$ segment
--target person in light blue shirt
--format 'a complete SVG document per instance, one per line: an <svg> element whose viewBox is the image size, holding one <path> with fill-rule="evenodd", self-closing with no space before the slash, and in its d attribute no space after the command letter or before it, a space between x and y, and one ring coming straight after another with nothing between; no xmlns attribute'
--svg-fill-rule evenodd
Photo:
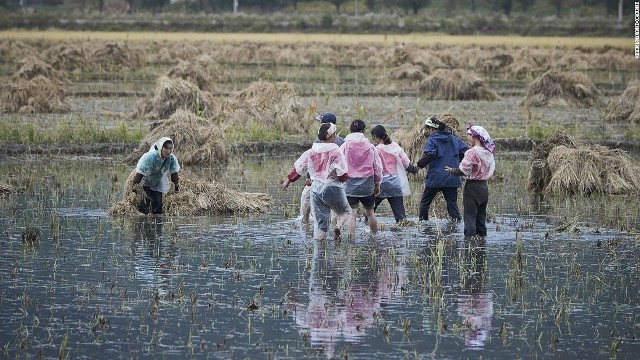
<svg viewBox="0 0 640 360"><path fill-rule="evenodd" d="M175 192L178 192L179 177L178 175L180 167L176 156L172 154L174 145L172 140L167 137L161 137L139 160L136 167L136 174L132 180L134 191L137 184L141 184L146 195L138 206L139 211L145 214L162 214L162 198L170 189L169 176L175 187Z"/></svg>

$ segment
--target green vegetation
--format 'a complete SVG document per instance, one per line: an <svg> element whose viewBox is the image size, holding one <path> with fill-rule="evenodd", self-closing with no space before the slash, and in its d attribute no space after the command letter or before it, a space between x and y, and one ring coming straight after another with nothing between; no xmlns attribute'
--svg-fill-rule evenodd
<svg viewBox="0 0 640 360"><path fill-rule="evenodd" d="M89 120L79 117L78 121L71 121L67 119L63 119L51 126L43 126L35 124L33 121L16 119L11 120L0 123L0 143L5 144L44 144L49 143L72 144L117 143L132 143L139 142L143 137L147 129L143 130L141 123L133 124L128 124L124 122L120 122L111 127L106 127L102 125L96 120Z"/></svg>

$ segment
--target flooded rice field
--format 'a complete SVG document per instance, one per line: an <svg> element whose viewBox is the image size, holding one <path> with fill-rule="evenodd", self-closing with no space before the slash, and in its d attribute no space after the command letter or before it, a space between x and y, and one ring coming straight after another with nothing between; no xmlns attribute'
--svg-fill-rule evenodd
<svg viewBox="0 0 640 360"><path fill-rule="evenodd" d="M498 153L498 170L506 180L490 184L489 234L485 241L465 241L461 224L448 223L443 200L435 203L436 216L429 223L397 228L386 202L379 210L382 232L372 238L359 218L356 242L313 241L310 227L296 220L301 185L297 183L284 193L277 187L298 155L235 158L226 168L187 168L185 173L222 182L238 190L267 192L273 205L264 215L234 216L110 218L106 210L121 196L122 183L132 168L115 158L5 159L0 163L0 172L25 187L23 192L0 195L0 341L3 357L224 358L530 358L545 357L594 358L635 358L640 351L640 206L635 197L611 195L567 198L532 196L526 192L527 154ZM405 201L410 219L416 221L422 181L414 178L412 196Z"/></svg>

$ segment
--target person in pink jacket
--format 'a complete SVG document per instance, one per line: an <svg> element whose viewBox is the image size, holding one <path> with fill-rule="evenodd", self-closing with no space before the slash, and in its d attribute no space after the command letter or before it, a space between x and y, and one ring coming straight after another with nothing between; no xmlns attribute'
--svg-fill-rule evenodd
<svg viewBox="0 0 640 360"><path fill-rule="evenodd" d="M382 164L377 148L363 135L367 125L360 119L353 121L350 126L351 133L345 137L345 143L339 147L344 154L348 165L347 179L345 185L345 190L348 202L352 209L351 217L348 224L349 238L355 239L355 225L359 203L363 204L372 234L376 234L378 230L377 220L374 213L375 198L380 192L380 186L383 179L382 172Z"/></svg>
<svg viewBox="0 0 640 360"><path fill-rule="evenodd" d="M377 125L371 130L371 134L378 150L382 163L383 180L381 186L380 193L375 199L374 212L383 200L387 199L393 213L396 223L406 219L405 206L404 208L403 197L410 195L409 182L405 172L413 173L417 173L417 168L411 164L409 159L405 152L397 143L392 141L382 125Z"/></svg>
<svg viewBox="0 0 640 360"><path fill-rule="evenodd" d="M351 212L346 196L343 183L347 177L348 166L342 150L335 144L336 134L336 124L326 123L320 126L318 137L322 142L313 144L311 149L305 151L295 163L292 170L281 185L282 190L286 190L290 183L295 181L308 173L312 181L311 190L311 204L315 221L314 232L314 239L324 240L331 221L330 214L332 210L337 214L337 222L334 231L336 241L340 238L342 227L348 218Z"/></svg>
<svg viewBox="0 0 640 360"><path fill-rule="evenodd" d="M484 237L487 235L486 220L486 211L488 200L488 180L493 174L496 166L494 157L495 145L487 131L481 126L476 126L469 124L467 131L467 140L471 148L465 152L464 157L458 168L452 168L445 165L445 171L454 176L466 176L466 180L463 191L464 221L464 231L465 237L472 237L477 236Z"/></svg>

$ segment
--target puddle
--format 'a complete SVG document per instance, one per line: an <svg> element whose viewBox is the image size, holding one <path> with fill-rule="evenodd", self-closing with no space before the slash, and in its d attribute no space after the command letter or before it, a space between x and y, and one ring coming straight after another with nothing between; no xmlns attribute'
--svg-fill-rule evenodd
<svg viewBox="0 0 640 360"><path fill-rule="evenodd" d="M83 161L52 164L45 161L0 164L1 171L31 179L39 187L0 197L0 337L5 357L39 356L102 357L106 355L134 357L313 358L501 358L566 356L572 358L611 357L629 358L640 352L638 339L640 272L638 205L624 197L533 198L525 192L526 158L502 159L501 170L508 181L491 185L489 234L484 243L464 241L461 224L449 224L442 218L424 225L395 228L389 208L380 206L381 233L371 238L360 217L356 242L312 241L312 228L296 220L299 183L282 193L277 186L295 159L246 159L225 169L193 169L195 175L210 176L239 190L269 192L274 204L267 214L236 218L231 216L109 218L105 211L120 196L121 184L112 179L125 179L131 167L116 163ZM40 241L30 248L22 244L21 234L28 225L41 229ZM416 214L422 183L414 181L412 197L406 200L408 214ZM434 202L436 214L446 214L443 200Z"/></svg>

